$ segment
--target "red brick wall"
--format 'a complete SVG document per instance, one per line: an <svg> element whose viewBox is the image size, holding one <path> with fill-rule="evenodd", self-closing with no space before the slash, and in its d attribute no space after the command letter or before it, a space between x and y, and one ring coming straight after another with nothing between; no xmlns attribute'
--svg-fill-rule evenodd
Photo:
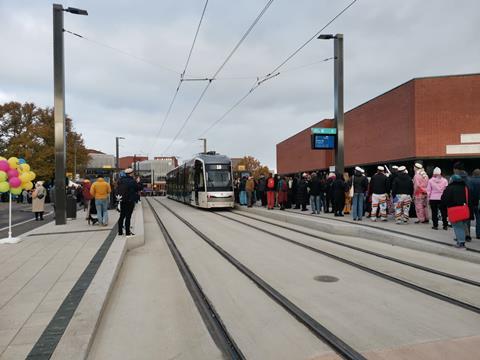
<svg viewBox="0 0 480 360"><path fill-rule="evenodd" d="M414 114L414 82L410 81L392 90L385 94L375 98L366 103L355 108L345 114L345 166L354 166L360 164L376 163L405 158L414 157L415 153Z"/></svg>
<svg viewBox="0 0 480 360"><path fill-rule="evenodd" d="M125 169L131 167L134 160L139 161L148 160L148 157L144 156L135 156L137 157L131 156L127 156L125 157L120 157L119 160L119 168L121 169Z"/></svg>
<svg viewBox="0 0 480 360"><path fill-rule="evenodd" d="M333 150L311 150L311 127L332 127L334 122L330 119L325 119L318 123L317 123L280 143L276 145L277 168L278 173L283 174L313 170L318 169L326 169L328 166L333 165L334 154Z"/></svg>
<svg viewBox="0 0 480 360"><path fill-rule="evenodd" d="M446 156L446 145L460 144L460 133L480 133L480 75L468 75L462 76L415 79L416 143L417 157L437 157Z"/></svg>

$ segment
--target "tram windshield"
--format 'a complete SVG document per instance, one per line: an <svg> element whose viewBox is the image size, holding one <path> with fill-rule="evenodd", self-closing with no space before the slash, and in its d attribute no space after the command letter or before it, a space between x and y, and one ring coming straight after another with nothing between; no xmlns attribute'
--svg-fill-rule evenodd
<svg viewBox="0 0 480 360"><path fill-rule="evenodd" d="M206 169L207 191L232 191L232 187L231 168L229 164L207 164Z"/></svg>

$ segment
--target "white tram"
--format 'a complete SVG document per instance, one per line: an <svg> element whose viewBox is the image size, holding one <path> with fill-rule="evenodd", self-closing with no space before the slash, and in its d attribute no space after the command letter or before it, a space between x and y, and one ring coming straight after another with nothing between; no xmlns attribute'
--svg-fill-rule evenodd
<svg viewBox="0 0 480 360"><path fill-rule="evenodd" d="M234 198L233 181L231 161L227 156L218 154L214 152L200 153L193 159L186 162L168 173L166 177L166 188L168 197L197 207L208 208L234 208Z"/></svg>

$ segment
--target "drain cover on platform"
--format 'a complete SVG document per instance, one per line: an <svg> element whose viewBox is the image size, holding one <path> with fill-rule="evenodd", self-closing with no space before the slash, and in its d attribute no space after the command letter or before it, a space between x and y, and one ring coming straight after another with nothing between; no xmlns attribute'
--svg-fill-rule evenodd
<svg viewBox="0 0 480 360"><path fill-rule="evenodd" d="M314 277L314 280L322 282L337 282L339 279L336 277L328 275L319 275Z"/></svg>

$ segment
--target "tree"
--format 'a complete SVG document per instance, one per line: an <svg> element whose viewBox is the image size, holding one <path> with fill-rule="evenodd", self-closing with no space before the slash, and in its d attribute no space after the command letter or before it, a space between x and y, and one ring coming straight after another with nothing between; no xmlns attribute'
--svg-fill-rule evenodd
<svg viewBox="0 0 480 360"><path fill-rule="evenodd" d="M256 178L257 178L262 174L266 176L270 173L270 171L268 167L261 164L259 160L258 160L252 156L244 156L238 163L235 169L233 170L237 171L241 170L238 168L244 167L244 170L249 172Z"/></svg>
<svg viewBox="0 0 480 360"><path fill-rule="evenodd" d="M12 156L23 158L30 164L33 171L37 173L37 178L43 180L49 180L54 177L54 110L51 108L41 108L32 103L27 103L21 104L17 102L10 102L0 105L0 155L7 157ZM74 162L74 145L75 141L77 145L77 170L86 168L88 160L88 153L85 147L82 136L74 131L71 117L66 117L65 125L66 133L66 166L67 172L73 172Z"/></svg>

